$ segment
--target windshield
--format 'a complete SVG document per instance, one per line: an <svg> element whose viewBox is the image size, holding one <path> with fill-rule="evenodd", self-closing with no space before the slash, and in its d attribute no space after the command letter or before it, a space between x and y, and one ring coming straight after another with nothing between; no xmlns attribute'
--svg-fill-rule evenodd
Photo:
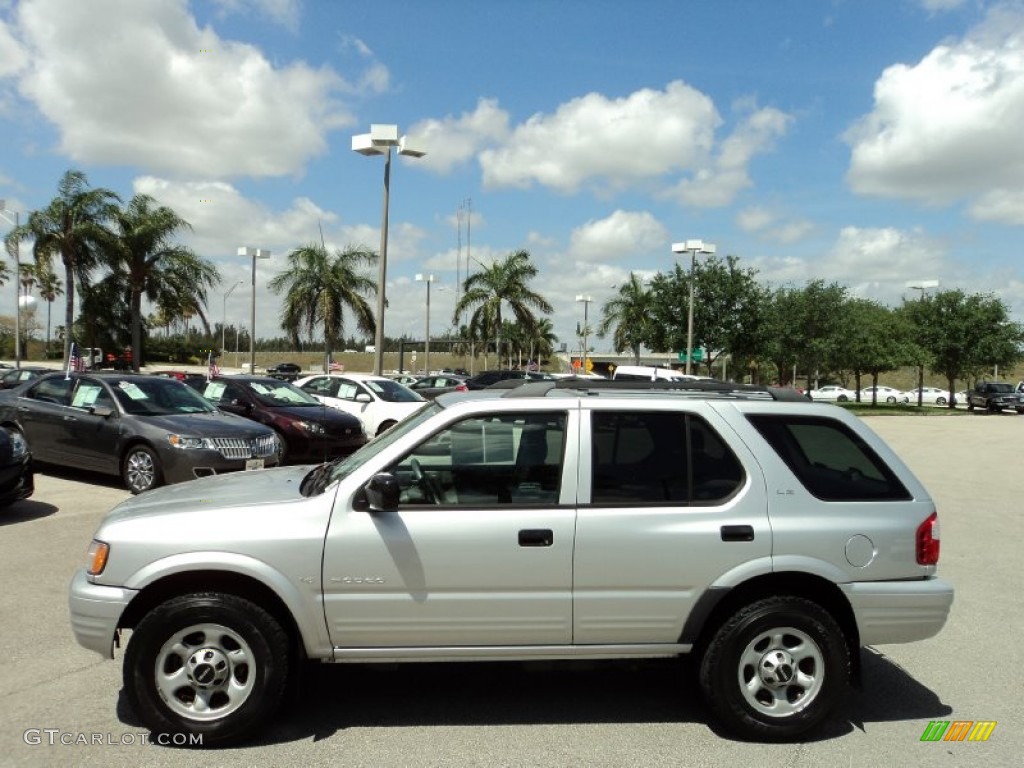
<svg viewBox="0 0 1024 768"><path fill-rule="evenodd" d="M245 382L245 386L252 392L260 403L270 407L321 406L319 401L304 391L287 382L267 380Z"/></svg>
<svg viewBox="0 0 1024 768"><path fill-rule="evenodd" d="M363 384L377 395L381 400L391 402L422 402L427 399L405 386L388 378L363 380Z"/></svg>
<svg viewBox="0 0 1024 768"><path fill-rule="evenodd" d="M1011 393L1015 391L1013 385L1008 383L993 383L989 385L989 391L996 393Z"/></svg>
<svg viewBox="0 0 1024 768"><path fill-rule="evenodd" d="M119 404L127 414L152 416L159 415L208 413L217 412L216 408L204 399L192 389L175 379L163 378L126 378L106 379L113 390ZM100 394L101 387L99 383L82 382L76 390L75 400L86 404L90 397L94 398Z"/></svg>
<svg viewBox="0 0 1024 768"><path fill-rule="evenodd" d="M312 470L303 481L305 496L320 494L330 484L345 477L392 444L401 439L409 432L441 411L443 407L434 401L425 401L425 406L348 456L340 458Z"/></svg>

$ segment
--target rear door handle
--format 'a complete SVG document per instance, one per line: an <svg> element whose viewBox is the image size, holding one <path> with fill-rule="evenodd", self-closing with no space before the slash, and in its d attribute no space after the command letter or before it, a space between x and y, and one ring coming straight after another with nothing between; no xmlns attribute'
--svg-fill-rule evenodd
<svg viewBox="0 0 1024 768"><path fill-rule="evenodd" d="M518 542L521 547L550 547L553 543L553 531L549 529L525 529L518 532Z"/></svg>
<svg viewBox="0 0 1024 768"><path fill-rule="evenodd" d="M753 527L749 525L723 525L720 530L721 534L721 540L725 542L740 542L753 541L755 537Z"/></svg>

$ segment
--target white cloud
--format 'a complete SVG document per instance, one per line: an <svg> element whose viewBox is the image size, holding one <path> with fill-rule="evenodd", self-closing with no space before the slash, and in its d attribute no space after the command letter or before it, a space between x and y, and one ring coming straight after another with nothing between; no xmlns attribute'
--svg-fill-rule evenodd
<svg viewBox="0 0 1024 768"><path fill-rule="evenodd" d="M994 221L1016 225L1024 225L1024 190L1018 189L993 189L977 198L969 208L970 215L977 220L986 221Z"/></svg>
<svg viewBox="0 0 1024 768"><path fill-rule="evenodd" d="M617 210L604 219L590 221L571 232L569 255L580 263L592 265L587 268L593 270L593 263L632 257L647 253L665 245L669 239L668 230L649 213Z"/></svg>
<svg viewBox="0 0 1024 768"><path fill-rule="evenodd" d="M300 173L309 159L327 151L326 133L352 121L331 95L350 87L332 68L313 68L302 62L276 68L255 47L221 39L211 28L198 28L183 0L154 3L128 3L106 0L70 4L56 0L25 0L18 9L18 31L31 56L20 85L21 91L59 129L60 150L77 163L135 165L163 175L196 175L206 178L239 175L266 176Z"/></svg>
<svg viewBox="0 0 1024 768"><path fill-rule="evenodd" d="M885 197L914 199L931 204L946 204L996 188L1018 189L1024 174L1024 143L1020 139L1020 128L1024 121L1024 12L1007 6L997 8L963 40L938 46L915 65L896 64L885 70L875 85L875 107L844 134L853 151L847 181L856 192Z"/></svg>
<svg viewBox="0 0 1024 768"><path fill-rule="evenodd" d="M934 13L949 11L962 6L966 4L968 0L919 0L922 7L927 11Z"/></svg>
<svg viewBox="0 0 1024 768"><path fill-rule="evenodd" d="M586 182L615 185L640 179L653 178L699 165L712 147L714 130L720 120L710 98L684 83L675 80L662 91L643 89L619 99L610 99L602 94L591 93L562 104L552 115L536 114L516 128L508 142L502 147L483 151L480 156L486 186L527 188L536 183L565 192L574 192Z"/></svg>
<svg viewBox="0 0 1024 768"><path fill-rule="evenodd" d="M790 244L801 240L813 230L813 223L803 219L795 219L782 222L777 214L763 207L754 206L742 210L737 214L736 219L737 226L743 231L755 234L763 240L785 244Z"/></svg>
<svg viewBox="0 0 1024 768"><path fill-rule="evenodd" d="M0 77L10 76L21 70L28 61L27 53L24 48L13 36L9 27L4 21L0 19Z"/></svg>
<svg viewBox="0 0 1024 768"><path fill-rule="evenodd" d="M428 153L416 165L445 174L469 160L484 146L503 141L509 135L508 113L499 107L496 99L480 99L474 111L469 113L465 112L457 117L450 115L440 119L428 119L412 125L408 130L408 136Z"/></svg>
<svg viewBox="0 0 1024 768"><path fill-rule="evenodd" d="M297 30L301 13L301 0L212 0L220 8L222 13L248 14L253 11L292 31Z"/></svg>

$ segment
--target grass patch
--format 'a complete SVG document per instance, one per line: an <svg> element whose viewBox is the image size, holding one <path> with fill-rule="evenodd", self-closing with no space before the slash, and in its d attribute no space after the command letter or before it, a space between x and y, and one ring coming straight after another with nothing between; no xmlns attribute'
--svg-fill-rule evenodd
<svg viewBox="0 0 1024 768"><path fill-rule="evenodd" d="M972 415L965 408L956 408L940 407L929 405L920 406L907 404L889 404L881 403L873 406L869 403L846 402L836 404L858 415L885 416L948 417Z"/></svg>

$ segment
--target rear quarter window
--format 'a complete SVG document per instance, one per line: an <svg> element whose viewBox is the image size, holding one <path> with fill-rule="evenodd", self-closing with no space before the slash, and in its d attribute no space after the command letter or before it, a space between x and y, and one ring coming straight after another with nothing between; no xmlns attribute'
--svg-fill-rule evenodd
<svg viewBox="0 0 1024 768"><path fill-rule="evenodd" d="M840 421L830 418L766 414L749 414L748 419L771 446L807 490L817 498L827 501L909 500L913 497L891 469L864 439Z"/></svg>

